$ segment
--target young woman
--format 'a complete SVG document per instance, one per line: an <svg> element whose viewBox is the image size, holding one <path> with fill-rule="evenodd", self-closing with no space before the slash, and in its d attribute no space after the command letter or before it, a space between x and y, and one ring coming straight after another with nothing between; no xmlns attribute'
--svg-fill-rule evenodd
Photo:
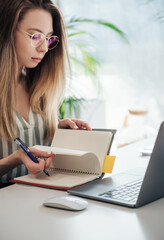
<svg viewBox="0 0 164 240"><path fill-rule="evenodd" d="M14 177L26 174L29 172L33 174L40 172L49 167L54 155L51 153L42 152L30 147L30 150L35 157L41 157L46 159L44 160L38 158L39 164L34 163L30 159L23 151L18 149L14 142L15 137L20 137L28 147L38 144L50 144L55 132L56 127L63 128L85 128L91 130L88 124L80 120L76 120L66 119L58 121L58 109L61 102L65 85L65 64L68 59L63 21L59 11L50 0L6 0L0 2L0 96L0 171L1 183L5 183Z"/></svg>

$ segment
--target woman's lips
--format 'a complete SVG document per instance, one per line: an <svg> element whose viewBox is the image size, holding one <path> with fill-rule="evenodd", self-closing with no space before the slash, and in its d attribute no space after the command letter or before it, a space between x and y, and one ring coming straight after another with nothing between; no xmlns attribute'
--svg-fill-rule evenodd
<svg viewBox="0 0 164 240"><path fill-rule="evenodd" d="M32 57L32 60L38 63L40 63L42 59L43 58L36 58Z"/></svg>

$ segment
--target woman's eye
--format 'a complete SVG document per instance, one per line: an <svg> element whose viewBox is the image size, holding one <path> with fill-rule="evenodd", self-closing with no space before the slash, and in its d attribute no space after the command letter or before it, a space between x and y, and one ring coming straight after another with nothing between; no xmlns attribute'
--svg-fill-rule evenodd
<svg viewBox="0 0 164 240"><path fill-rule="evenodd" d="M31 38L34 40L40 40L41 38L42 37L38 34L35 35Z"/></svg>

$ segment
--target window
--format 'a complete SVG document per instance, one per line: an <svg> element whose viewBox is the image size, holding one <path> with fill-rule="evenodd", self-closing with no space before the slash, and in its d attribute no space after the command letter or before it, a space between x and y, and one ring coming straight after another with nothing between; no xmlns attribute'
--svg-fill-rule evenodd
<svg viewBox="0 0 164 240"><path fill-rule="evenodd" d="M96 55L101 62L101 68L98 74L103 90L99 97L105 101L106 116L105 127L110 128L119 128L122 126L129 109L147 109L146 121L145 124L153 128L158 129L161 122L164 116L164 66L164 23L161 21L164 16L164 6L162 0L101 0L87 1L89 0L60 0L58 2L62 12L65 17L73 16L86 18L101 19L108 21L112 23L125 32L130 43L130 46L122 40L115 32L96 25L86 24L84 28L92 33L96 36L96 41L93 37L90 40ZM95 97L94 88L91 95L91 86L87 85L89 90L85 97ZM85 84L89 84L87 79Z"/></svg>

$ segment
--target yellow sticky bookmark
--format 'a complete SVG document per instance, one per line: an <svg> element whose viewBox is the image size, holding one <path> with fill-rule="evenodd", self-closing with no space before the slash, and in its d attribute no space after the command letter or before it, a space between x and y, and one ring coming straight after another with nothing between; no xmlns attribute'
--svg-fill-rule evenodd
<svg viewBox="0 0 164 240"><path fill-rule="evenodd" d="M102 172L105 173L112 173L113 168L116 156L114 156L106 155L103 166Z"/></svg>

